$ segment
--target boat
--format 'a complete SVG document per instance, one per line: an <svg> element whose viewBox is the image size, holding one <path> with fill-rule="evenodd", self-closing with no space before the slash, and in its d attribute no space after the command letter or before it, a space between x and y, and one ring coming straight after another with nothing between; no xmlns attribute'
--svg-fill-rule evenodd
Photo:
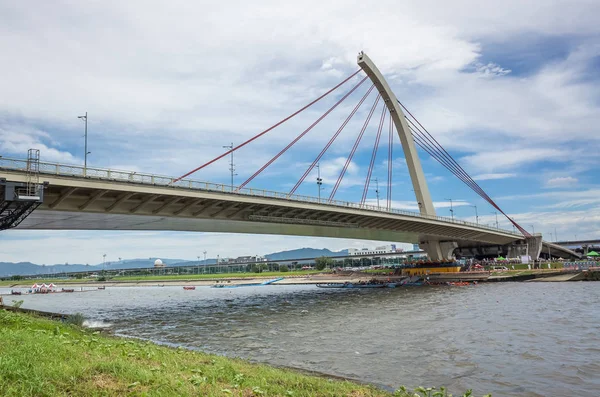
<svg viewBox="0 0 600 397"><path fill-rule="evenodd" d="M382 284L370 283L363 283L365 284L357 283L319 283L315 285L320 288L387 288L387 283Z"/></svg>
<svg viewBox="0 0 600 397"><path fill-rule="evenodd" d="M64 292L71 293L75 291L74 289L68 289L62 288L62 292Z"/></svg>
<svg viewBox="0 0 600 397"><path fill-rule="evenodd" d="M224 284L216 284L211 286L211 288L236 288L240 287L257 286L264 286L273 284L284 279L283 277L279 278L278 278L266 281L259 283L254 283L232 284L228 285Z"/></svg>
<svg viewBox="0 0 600 397"><path fill-rule="evenodd" d="M186 290L194 290L197 288L194 286L183 286L183 289Z"/></svg>
<svg viewBox="0 0 600 397"><path fill-rule="evenodd" d="M105 290L106 288L106 286L102 286L98 287L98 290Z"/></svg>
<svg viewBox="0 0 600 397"><path fill-rule="evenodd" d="M21 291L17 291L11 290L11 295L22 295L22 292Z"/></svg>

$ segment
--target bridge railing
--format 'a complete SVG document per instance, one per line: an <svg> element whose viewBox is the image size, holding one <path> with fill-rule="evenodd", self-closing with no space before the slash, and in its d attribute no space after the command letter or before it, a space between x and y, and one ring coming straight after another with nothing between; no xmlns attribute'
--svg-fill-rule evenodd
<svg viewBox="0 0 600 397"><path fill-rule="evenodd" d="M279 192L262 189L249 188L245 187L241 189L230 185L186 179L175 181L176 178L155 174L148 174L135 171L128 171L90 167L84 168L83 166L44 162L39 162L39 174L45 174L134 183L138 184L155 185L224 193L273 198L326 205L410 216L435 220L474 227L521 237L521 234L504 229L495 228L489 226L446 217L425 215L415 212L398 209L387 209L372 205L355 203L346 201L322 199L316 197ZM0 169L28 171L28 160L15 159L0 157Z"/></svg>

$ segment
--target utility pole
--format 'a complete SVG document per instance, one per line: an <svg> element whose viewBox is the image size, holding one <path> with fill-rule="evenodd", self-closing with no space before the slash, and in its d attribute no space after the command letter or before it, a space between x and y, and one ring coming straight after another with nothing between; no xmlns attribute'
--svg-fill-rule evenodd
<svg viewBox="0 0 600 397"><path fill-rule="evenodd" d="M445 199L450 201L450 208L451 216L452 220L454 220L454 216L453 203L453 199L449 198L447 199Z"/></svg>
<svg viewBox="0 0 600 397"><path fill-rule="evenodd" d="M317 178L318 196L318 201L320 204L321 200L322 180L322 179L320 176L320 165L318 162L316 166L317 170L317 174L318 172Z"/></svg>
<svg viewBox="0 0 600 397"><path fill-rule="evenodd" d="M477 206L475 205L470 206L473 207L475 209L476 219L476 224L479 224L479 219L478 215Z"/></svg>
<svg viewBox="0 0 600 397"><path fill-rule="evenodd" d="M88 152L87 146L88 128L88 113L86 112L84 116L78 116L78 118L84 120L85 124L84 143L85 141L84 152L84 176L86 176L87 172L87 155L91 153L92 152Z"/></svg>
<svg viewBox="0 0 600 397"><path fill-rule="evenodd" d="M496 224L496 228L499 229L498 222L498 215L497 211L494 211L490 213L495 214Z"/></svg>
<svg viewBox="0 0 600 397"><path fill-rule="evenodd" d="M232 150L231 152L230 167L229 169L231 173L231 190L233 193L234 189L234 176L238 174L235 174L234 155L233 149L234 147L233 142L229 145L223 146L223 148L226 148Z"/></svg>
<svg viewBox="0 0 600 397"><path fill-rule="evenodd" d="M375 193L376 191L377 203L378 211L380 208L380 199L379 195L380 191L379 192L378 178L375 178L376 188Z"/></svg>

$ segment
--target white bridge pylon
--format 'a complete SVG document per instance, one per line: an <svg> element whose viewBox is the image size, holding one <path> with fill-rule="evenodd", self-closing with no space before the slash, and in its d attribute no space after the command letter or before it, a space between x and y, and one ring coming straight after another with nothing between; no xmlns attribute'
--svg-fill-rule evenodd
<svg viewBox="0 0 600 397"><path fill-rule="evenodd" d="M391 115L400 139L402 146L419 209L421 214L427 216L435 216L436 214L425 177L412 135L408 126L403 112L394 93L381 73L370 58L362 51L358 56L358 64L371 80L379 92ZM420 241L431 260L440 260L449 258L448 253L443 254L439 240ZM456 245L450 242L450 255Z"/></svg>

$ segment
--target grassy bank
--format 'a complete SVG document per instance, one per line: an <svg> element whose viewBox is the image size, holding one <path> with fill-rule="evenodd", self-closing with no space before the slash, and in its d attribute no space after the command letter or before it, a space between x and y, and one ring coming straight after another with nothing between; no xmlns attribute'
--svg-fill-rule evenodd
<svg viewBox="0 0 600 397"><path fill-rule="evenodd" d="M304 276L321 273L321 271L313 270L309 271L270 272L254 273L229 273L207 274L184 274L180 275L176 274L119 276L111 277L107 282L116 281L139 282L158 281L178 281L189 280L193 281L212 280L230 278L269 278L299 276ZM47 278L40 277L40 278L24 280L0 280L0 287L9 287L13 285L25 285L29 286L35 283L47 283L64 284L73 283L80 284L88 282L93 283L98 282L97 278L84 278L80 279L72 278L67 279Z"/></svg>
<svg viewBox="0 0 600 397"><path fill-rule="evenodd" d="M345 381L339 381L305 375L289 370L279 369L182 349L174 349L140 341L105 336L71 326L23 314L0 310L0 396L119 396L123 395L144 396L370 396L391 396L392 394L374 388Z"/></svg>

